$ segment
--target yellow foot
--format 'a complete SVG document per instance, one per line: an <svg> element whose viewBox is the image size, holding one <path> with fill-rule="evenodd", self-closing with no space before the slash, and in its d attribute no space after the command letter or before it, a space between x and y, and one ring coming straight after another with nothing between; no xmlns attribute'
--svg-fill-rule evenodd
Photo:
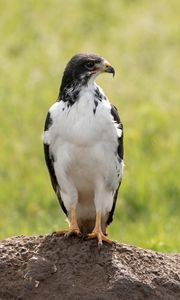
<svg viewBox="0 0 180 300"><path fill-rule="evenodd" d="M59 231L54 232L55 235L58 236L64 235L64 237L68 237L74 235L81 237L82 235L81 231L79 230L81 229L74 227L76 228L71 228Z"/></svg>
<svg viewBox="0 0 180 300"><path fill-rule="evenodd" d="M102 241L103 241L111 245L112 245L113 242L104 235L102 231L93 231L92 233L88 234L87 238L88 240L92 239L97 238L98 242L98 248L101 248L102 246Z"/></svg>
<svg viewBox="0 0 180 300"><path fill-rule="evenodd" d="M88 234L87 239L92 239L97 238L98 242L98 248L101 249L102 247L103 241L111 245L112 245L113 242L109 239L107 238L106 233L105 231L105 235L102 231L101 226L101 213L97 212L96 215L96 219L95 226L92 232L93 233Z"/></svg>
<svg viewBox="0 0 180 300"><path fill-rule="evenodd" d="M63 236L68 237L74 235L79 236L81 237L82 235L77 222L76 216L76 212L75 208L72 208L70 211L70 224L69 229L67 229L60 231L55 232L54 234L58 236L65 235Z"/></svg>

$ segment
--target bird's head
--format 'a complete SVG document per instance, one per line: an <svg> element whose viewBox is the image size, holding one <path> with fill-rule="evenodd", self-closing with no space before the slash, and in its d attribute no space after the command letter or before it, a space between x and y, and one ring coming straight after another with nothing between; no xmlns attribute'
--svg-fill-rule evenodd
<svg viewBox="0 0 180 300"><path fill-rule="evenodd" d="M61 86L61 90L66 86L71 84L73 82L78 82L83 84L87 84L90 80L93 81L100 74L104 72L113 74L113 76L115 75L115 71L113 67L109 64L109 62L102 57L95 54L85 54L81 53L83 54L77 54L71 58L66 67L64 72Z"/></svg>

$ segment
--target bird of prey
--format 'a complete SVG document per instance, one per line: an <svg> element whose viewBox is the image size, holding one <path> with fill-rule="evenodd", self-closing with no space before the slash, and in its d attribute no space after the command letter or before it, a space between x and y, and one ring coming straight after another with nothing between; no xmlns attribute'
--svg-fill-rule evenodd
<svg viewBox="0 0 180 300"><path fill-rule="evenodd" d="M55 232L58 236L62 234L69 236L74 234L80 236L85 235L88 239L97 238L99 247L102 247L102 240L110 244L113 242L107 237L106 227L112 222L119 187L121 183L123 171L123 127L118 114L116 107L110 103L103 91L95 82L96 77L104 72L115 74L115 70L103 57L93 54L85 54L81 53L72 57L65 68L57 101L50 108L46 118L43 137L44 147L45 159L50 176L52 185L62 208L68 219L69 223L69 229Z"/></svg>

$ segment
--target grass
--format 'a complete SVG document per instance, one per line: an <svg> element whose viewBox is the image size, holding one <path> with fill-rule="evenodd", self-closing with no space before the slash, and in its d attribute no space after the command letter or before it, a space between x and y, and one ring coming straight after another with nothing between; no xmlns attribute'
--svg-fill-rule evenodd
<svg viewBox="0 0 180 300"><path fill-rule="evenodd" d="M180 250L178 239L180 224L180 195L179 182L180 174L179 151L179 100L180 96L179 77L179 25L178 0L140 1L106 1L105 6L103 1L78 0L66 1L52 0L36 1L29 0L25 1L0 1L1 17L0 35L1 39L0 108L0 136L1 140L0 161L0 238L23 234L43 234L66 226L65 219L52 190L44 162L41 138L45 116L50 105L56 100L62 73L66 63L74 53L85 51L99 53L110 61L117 71L114 80L107 74L98 79L98 83L102 86L111 101L118 107L125 130L125 173L120 192L114 220L109 229L110 237L122 242L165 252L175 252Z"/></svg>

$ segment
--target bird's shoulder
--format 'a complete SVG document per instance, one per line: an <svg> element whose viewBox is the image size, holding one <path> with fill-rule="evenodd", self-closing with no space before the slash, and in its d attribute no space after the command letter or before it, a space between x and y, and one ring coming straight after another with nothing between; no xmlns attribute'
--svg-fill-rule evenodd
<svg viewBox="0 0 180 300"><path fill-rule="evenodd" d="M120 129L123 129L123 125L120 118L118 111L118 110L115 105L111 104L111 114L114 120L117 124L119 124Z"/></svg>

